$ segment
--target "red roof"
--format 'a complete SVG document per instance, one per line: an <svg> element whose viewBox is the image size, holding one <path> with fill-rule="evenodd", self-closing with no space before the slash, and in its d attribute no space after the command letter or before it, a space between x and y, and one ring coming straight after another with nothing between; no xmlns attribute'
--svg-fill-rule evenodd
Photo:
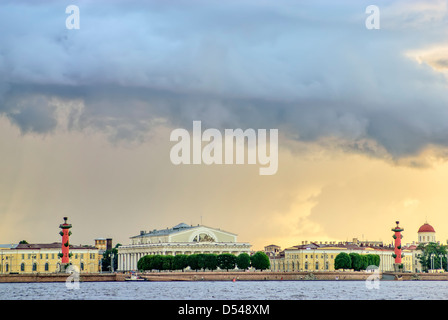
<svg viewBox="0 0 448 320"><path fill-rule="evenodd" d="M424 224L419 228L418 233L425 232L435 232L434 228L430 225L427 223Z"/></svg>

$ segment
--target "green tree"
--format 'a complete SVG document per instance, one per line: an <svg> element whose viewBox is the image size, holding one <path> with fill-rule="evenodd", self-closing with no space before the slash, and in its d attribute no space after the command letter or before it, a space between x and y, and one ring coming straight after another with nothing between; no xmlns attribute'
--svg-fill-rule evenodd
<svg viewBox="0 0 448 320"><path fill-rule="evenodd" d="M269 269L270 267L270 262L269 258L264 252L260 251L259 251L250 257L252 267L256 268L254 269L262 270Z"/></svg>
<svg viewBox="0 0 448 320"><path fill-rule="evenodd" d="M183 254L178 254L180 255L175 255L173 259L173 270L180 270L184 271L185 268L188 267L188 256Z"/></svg>
<svg viewBox="0 0 448 320"><path fill-rule="evenodd" d="M171 255L163 255L162 257L161 270L174 270L172 269L173 263L173 258L175 258Z"/></svg>
<svg viewBox="0 0 448 320"><path fill-rule="evenodd" d="M139 259L139 260L137 263L137 269L143 271L150 270L151 268L151 259L154 257L151 255L146 255Z"/></svg>
<svg viewBox="0 0 448 320"><path fill-rule="evenodd" d="M349 256L351 261L351 265L350 269L354 269L355 271L359 271L363 269L365 269L364 267L364 263L365 259L364 257L357 253L353 253L353 252L349 254Z"/></svg>
<svg viewBox="0 0 448 320"><path fill-rule="evenodd" d="M198 269L202 269L204 271L206 267L206 255L204 254L200 253L198 254L197 255L197 259Z"/></svg>
<svg viewBox="0 0 448 320"><path fill-rule="evenodd" d="M350 269L352 266L351 258L350 258L349 254L348 254L344 252L340 252L335 258L335 263L334 261L335 269Z"/></svg>
<svg viewBox="0 0 448 320"><path fill-rule="evenodd" d="M187 262L190 269L198 271L196 270L200 269L199 267L198 254L190 254L192 255L188 255Z"/></svg>
<svg viewBox="0 0 448 320"><path fill-rule="evenodd" d="M365 258L365 262L364 267L363 269L367 269L368 266L375 266L379 267L380 263L380 256L377 254L369 254L362 256Z"/></svg>
<svg viewBox="0 0 448 320"><path fill-rule="evenodd" d="M242 253L237 256L236 261L237 268L241 269L242 270L247 270L250 266L251 265L250 256L246 253Z"/></svg>
<svg viewBox="0 0 448 320"><path fill-rule="evenodd" d="M117 270L118 268L118 248L122 245L118 243L115 247L110 250L105 250L103 254L103 257L101 261L102 271L111 271L111 263L112 259L111 254L115 255L114 256L113 261L113 270Z"/></svg>
<svg viewBox="0 0 448 320"><path fill-rule="evenodd" d="M205 257L205 268L212 271L217 269L218 265L218 261L217 256L216 254L206 254Z"/></svg>
<svg viewBox="0 0 448 320"><path fill-rule="evenodd" d="M225 269L228 271L229 269L233 269L235 268L236 260L236 256L232 254L227 253L223 253L223 254L218 255L217 259L218 265L219 268L223 270Z"/></svg>
<svg viewBox="0 0 448 320"><path fill-rule="evenodd" d="M21 244L27 244L29 243L25 240L22 240L18 243Z"/></svg>
<svg viewBox="0 0 448 320"><path fill-rule="evenodd" d="M152 270L162 270L163 264L163 256L161 255L153 255L149 263L149 269Z"/></svg>
<svg viewBox="0 0 448 320"><path fill-rule="evenodd" d="M419 259L422 266L423 271L427 271L432 268L435 269L443 269L447 270L447 262L446 258L447 250L447 245L441 245L437 243L430 242L426 244L422 243L418 245L417 249L421 250L422 253L417 256Z"/></svg>

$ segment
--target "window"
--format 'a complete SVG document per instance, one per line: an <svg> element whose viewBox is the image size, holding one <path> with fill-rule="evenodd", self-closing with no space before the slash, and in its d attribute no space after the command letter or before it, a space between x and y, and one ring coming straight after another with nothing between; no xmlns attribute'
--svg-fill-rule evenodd
<svg viewBox="0 0 448 320"><path fill-rule="evenodd" d="M54 252L52 255L52 259L54 259Z"/></svg>
<svg viewBox="0 0 448 320"><path fill-rule="evenodd" d="M82 261L80 265L81 271L85 270L84 269L84 264Z"/></svg>
<svg viewBox="0 0 448 320"><path fill-rule="evenodd" d="M45 263L45 271L49 271L49 264L47 263Z"/></svg>
<svg viewBox="0 0 448 320"><path fill-rule="evenodd" d="M32 268L33 271L37 271L37 264L35 263L33 263Z"/></svg>
<svg viewBox="0 0 448 320"><path fill-rule="evenodd" d="M47 255L46 253L46 259L50 258L49 257L48 253Z"/></svg>
<svg viewBox="0 0 448 320"><path fill-rule="evenodd" d="M25 254L22 254L22 259L25 259Z"/></svg>
<svg viewBox="0 0 448 320"><path fill-rule="evenodd" d="M5 266L5 271L8 272L9 270L9 266L7 263Z"/></svg>
<svg viewBox="0 0 448 320"><path fill-rule="evenodd" d="M316 262L315 267L316 270L320 269L319 268L319 262Z"/></svg>
<svg viewBox="0 0 448 320"><path fill-rule="evenodd" d="M25 265L23 262L21 265L21 271L24 272L25 270Z"/></svg>

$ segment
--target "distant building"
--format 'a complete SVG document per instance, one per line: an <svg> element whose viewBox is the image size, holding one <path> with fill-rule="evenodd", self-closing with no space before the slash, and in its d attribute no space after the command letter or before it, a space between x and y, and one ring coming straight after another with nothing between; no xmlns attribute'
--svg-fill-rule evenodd
<svg viewBox="0 0 448 320"><path fill-rule="evenodd" d="M55 242L54 243L36 244L1 245L0 254L1 263L0 266L0 273L47 273L58 272L61 268L61 243ZM78 267L81 273L95 273L99 271L99 254L98 249L92 246L83 246L69 245L71 255L70 259L70 263Z"/></svg>
<svg viewBox="0 0 448 320"><path fill-rule="evenodd" d="M273 245L264 246L264 252L270 257L274 257L279 255L281 251L281 247L276 245L271 244Z"/></svg>
<svg viewBox="0 0 448 320"><path fill-rule="evenodd" d="M95 247L102 251L111 250L112 248L112 239L110 238L96 238L95 241Z"/></svg>
<svg viewBox="0 0 448 320"><path fill-rule="evenodd" d="M419 228L418 233L418 241L419 243L423 243L436 242L435 233L435 231L433 227L426 222Z"/></svg>
<svg viewBox="0 0 448 320"><path fill-rule="evenodd" d="M307 271L311 272L324 271L335 271L334 264L335 258L339 253L344 252L348 254L353 253L357 253L362 255L367 254L376 254L380 256L380 271L393 271L394 258L393 257L394 249L392 245L388 246L380 245L381 241L371 241L379 245L372 245L367 243L341 242L332 241L322 242L317 241L313 242L303 241L301 245L293 246L285 249L276 256L270 257L271 267L271 271ZM413 252L403 247L403 264L406 270L413 270Z"/></svg>
<svg viewBox="0 0 448 320"><path fill-rule="evenodd" d="M194 226L181 223L173 227L159 230L153 230L149 232L141 231L139 235L134 236L130 238L131 242L129 245L120 246L118 249L118 271L129 271L137 269L137 263L140 258L146 255L169 255L203 253L212 253L216 254L229 253L237 255L244 252L249 254L251 245L248 243L237 242L237 235L233 233L226 231L201 225Z"/></svg>

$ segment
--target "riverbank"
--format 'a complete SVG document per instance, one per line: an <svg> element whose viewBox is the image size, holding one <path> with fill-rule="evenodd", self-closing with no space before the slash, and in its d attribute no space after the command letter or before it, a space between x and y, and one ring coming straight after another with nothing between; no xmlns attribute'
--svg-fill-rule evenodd
<svg viewBox="0 0 448 320"><path fill-rule="evenodd" d="M0 274L0 283L17 283L24 282L28 283L33 282L66 282L70 275L66 273L35 273L31 274ZM122 274L99 274L79 274L79 282L97 282L124 281L126 275Z"/></svg>
<svg viewBox="0 0 448 320"><path fill-rule="evenodd" d="M371 279L376 275L370 272L360 272L348 271L340 272L336 271L324 272L276 272L268 271L258 272L248 271L244 272L240 271L220 272L222 271L204 272L157 272L139 273L138 276L148 281L155 281L159 282L166 281L302 281L312 280L319 281L363 281ZM65 273L54 273L50 274L38 273L32 274L0 274L0 283L39 282L66 282L70 275ZM448 273L399 273L386 272L377 274L380 280L427 281L448 281ZM123 281L130 276L122 273L106 274L80 274L79 282L100 282Z"/></svg>

